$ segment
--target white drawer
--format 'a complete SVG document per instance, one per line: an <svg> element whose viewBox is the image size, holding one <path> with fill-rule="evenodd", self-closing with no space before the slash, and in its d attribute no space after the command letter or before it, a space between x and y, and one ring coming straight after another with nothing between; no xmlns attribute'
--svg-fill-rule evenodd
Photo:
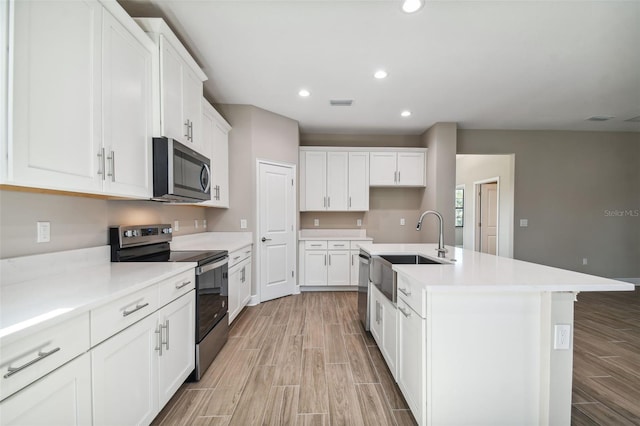
<svg viewBox="0 0 640 426"><path fill-rule="evenodd" d="M103 341L125 328L154 312L158 309L158 285L153 285L144 289L97 308L91 311L91 345L92 347Z"/></svg>
<svg viewBox="0 0 640 426"><path fill-rule="evenodd" d="M229 262L228 267L230 268L235 265L252 255L252 247L253 246L249 245L234 251L229 254Z"/></svg>
<svg viewBox="0 0 640 426"><path fill-rule="evenodd" d="M88 350L90 346L90 328L89 313L88 312L30 334L28 332L12 335L0 341L0 400L5 398L16 392Z"/></svg>
<svg viewBox="0 0 640 426"><path fill-rule="evenodd" d="M360 243L365 243L368 241L350 241L350 249L353 250L358 250L360 249L359 246Z"/></svg>
<svg viewBox="0 0 640 426"><path fill-rule="evenodd" d="M311 241L305 241L305 250L326 250L327 248L327 241L323 241L313 240Z"/></svg>
<svg viewBox="0 0 640 426"><path fill-rule="evenodd" d="M333 250L348 250L350 247L350 242L347 240L338 240L334 241L328 241L328 249Z"/></svg>
<svg viewBox="0 0 640 426"><path fill-rule="evenodd" d="M192 270L185 272L160 282L158 286L158 294L159 306L163 306L167 304L193 289L195 288L195 272L192 268Z"/></svg>
<svg viewBox="0 0 640 426"><path fill-rule="evenodd" d="M401 299L405 302L417 313L423 318L426 318L426 307L427 293L419 283L401 274L397 274L397 298Z"/></svg>

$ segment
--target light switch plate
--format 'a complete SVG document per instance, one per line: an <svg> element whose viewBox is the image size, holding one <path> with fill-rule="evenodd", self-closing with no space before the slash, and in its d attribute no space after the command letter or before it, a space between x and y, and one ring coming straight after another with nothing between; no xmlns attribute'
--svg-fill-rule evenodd
<svg viewBox="0 0 640 426"><path fill-rule="evenodd" d="M556 324L554 328L554 349L559 350L569 350L571 341L571 324Z"/></svg>
<svg viewBox="0 0 640 426"><path fill-rule="evenodd" d="M528 219L520 219L520 227L528 227Z"/></svg>
<svg viewBox="0 0 640 426"><path fill-rule="evenodd" d="M357 226L360 226L358 227L362 226L362 219L357 219Z"/></svg>
<svg viewBox="0 0 640 426"><path fill-rule="evenodd" d="M50 242L50 222L37 222L37 243L43 243Z"/></svg>
<svg viewBox="0 0 640 426"><path fill-rule="evenodd" d="M403 226L405 225L405 218L401 218L400 221L400 225Z"/></svg>
<svg viewBox="0 0 640 426"><path fill-rule="evenodd" d="M314 219L314 226L319 226L319 219Z"/></svg>
<svg viewBox="0 0 640 426"><path fill-rule="evenodd" d="M242 229L246 229L247 227L247 220L245 219L241 219L240 222L240 228Z"/></svg>

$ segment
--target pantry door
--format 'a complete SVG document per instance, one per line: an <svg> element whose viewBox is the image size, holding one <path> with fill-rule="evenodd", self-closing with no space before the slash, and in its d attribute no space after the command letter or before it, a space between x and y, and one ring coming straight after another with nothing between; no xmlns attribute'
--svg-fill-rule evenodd
<svg viewBox="0 0 640 426"><path fill-rule="evenodd" d="M257 285L261 302L293 294L296 287L296 176L295 165L276 163L258 159L258 225L257 240L259 260L255 263L259 266Z"/></svg>

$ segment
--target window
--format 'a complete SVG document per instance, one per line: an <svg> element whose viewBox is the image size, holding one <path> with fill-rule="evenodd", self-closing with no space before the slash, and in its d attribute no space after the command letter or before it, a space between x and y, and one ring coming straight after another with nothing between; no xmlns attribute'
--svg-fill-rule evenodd
<svg viewBox="0 0 640 426"><path fill-rule="evenodd" d="M455 227L464 227L464 188L459 188L455 190Z"/></svg>

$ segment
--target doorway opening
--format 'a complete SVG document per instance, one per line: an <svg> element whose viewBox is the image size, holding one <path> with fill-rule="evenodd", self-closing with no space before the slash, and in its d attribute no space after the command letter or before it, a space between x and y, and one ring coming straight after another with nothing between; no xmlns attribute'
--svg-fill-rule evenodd
<svg viewBox="0 0 640 426"><path fill-rule="evenodd" d="M474 219L475 233L475 239L474 250L481 252L496 255L498 251L499 240L498 239L499 213L500 200L499 199L499 178L495 177L484 181L474 182L475 206L475 215Z"/></svg>

